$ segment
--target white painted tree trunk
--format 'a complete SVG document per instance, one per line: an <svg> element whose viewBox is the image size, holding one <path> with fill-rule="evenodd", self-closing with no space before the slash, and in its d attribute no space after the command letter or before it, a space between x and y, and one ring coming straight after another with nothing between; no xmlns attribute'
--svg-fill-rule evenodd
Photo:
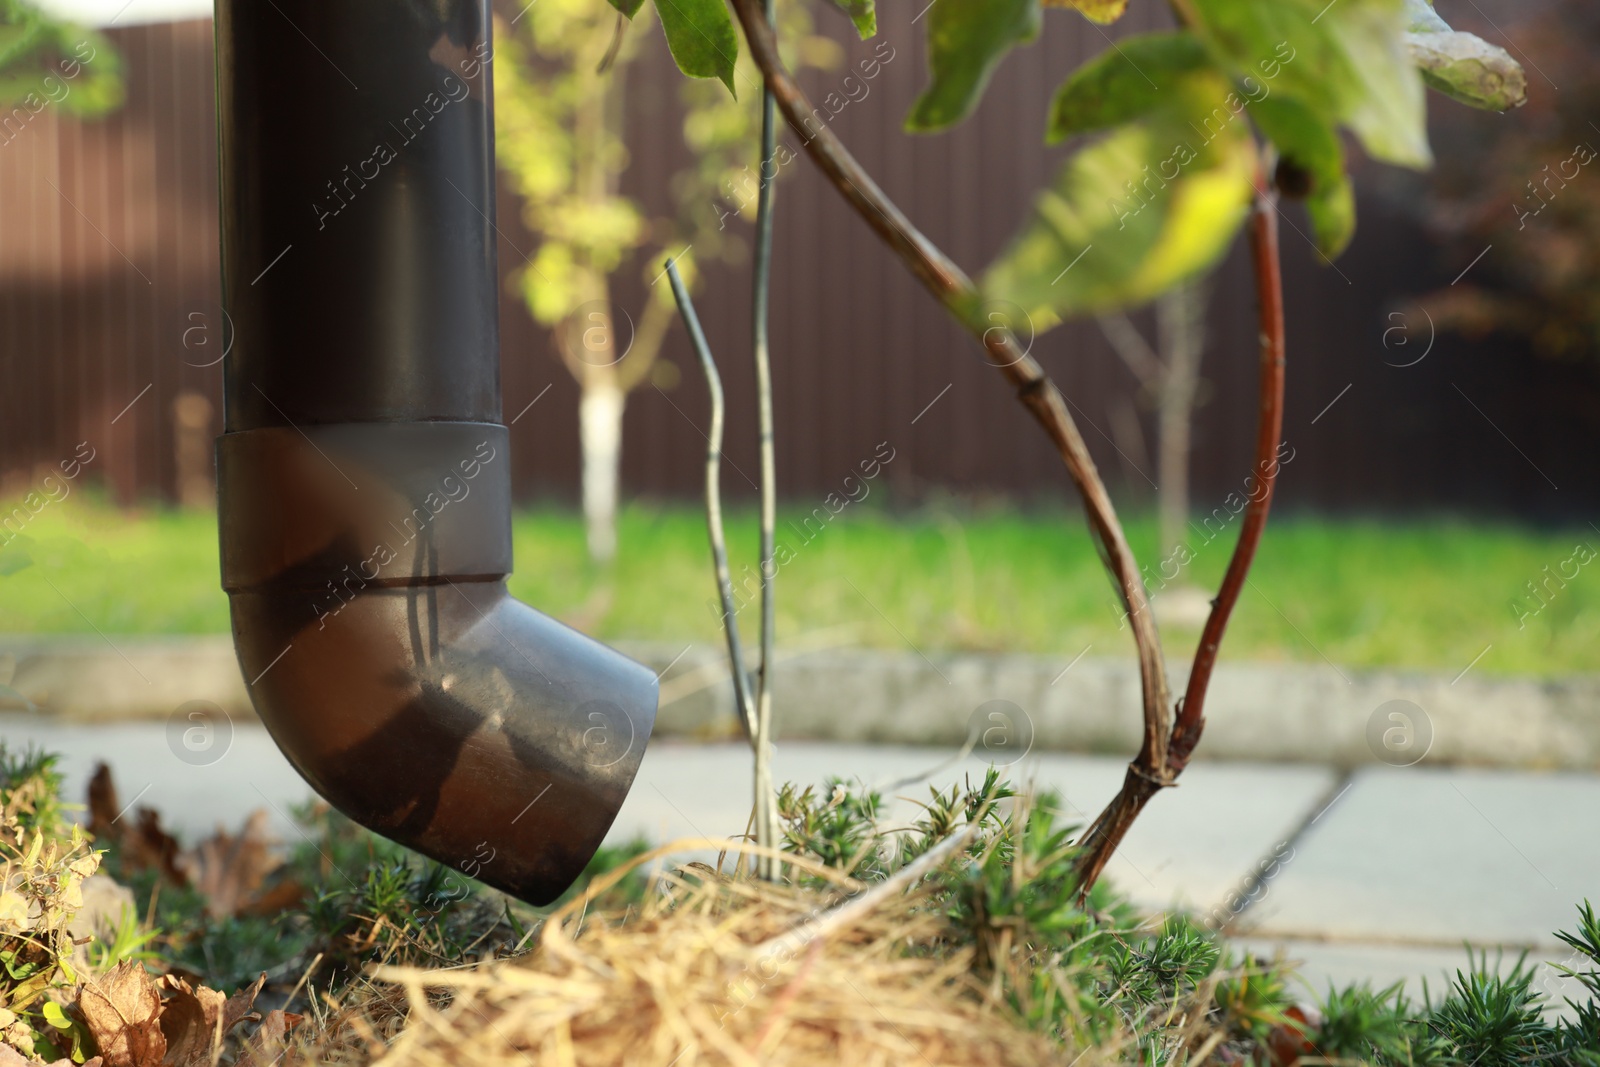
<svg viewBox="0 0 1600 1067"><path fill-rule="evenodd" d="M614 382L602 381L582 387L579 407L582 462L582 498L589 554L594 561L604 563L613 559L616 548L616 523L625 394Z"/></svg>

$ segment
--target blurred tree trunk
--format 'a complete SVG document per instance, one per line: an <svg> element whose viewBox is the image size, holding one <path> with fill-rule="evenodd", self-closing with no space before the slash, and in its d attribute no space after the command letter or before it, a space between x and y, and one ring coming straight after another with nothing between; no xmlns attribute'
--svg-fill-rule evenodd
<svg viewBox="0 0 1600 1067"><path fill-rule="evenodd" d="M1153 348L1124 313L1100 317L1100 327L1113 348L1138 379L1145 395L1153 401L1157 410L1157 491L1161 550L1164 556L1182 542L1189 515L1189 477L1193 414L1200 381L1199 373L1205 338L1205 307L1208 299L1207 282L1203 279L1179 285L1156 300L1157 344Z"/></svg>
<svg viewBox="0 0 1600 1067"><path fill-rule="evenodd" d="M582 500L588 550L593 561L605 563L613 559L616 548L616 522L625 394L617 383L615 374L595 376L581 391L579 408L582 461Z"/></svg>
<svg viewBox="0 0 1600 1067"><path fill-rule="evenodd" d="M687 157L679 169L647 177L672 193L672 211L651 216L641 203L623 194L621 178L630 161L625 138L630 73L647 46L649 32L608 5L528 5L512 22L499 21L494 63L497 166L521 201L521 220L538 239L538 247L515 278L533 320L551 329L552 347L579 387L582 498L589 554L596 563L608 563L615 554L623 423L628 394L647 383L670 390L678 370L658 357L674 315L674 304L659 281L662 257L673 251L685 282L692 288L699 274L687 250L702 262L734 261L741 244L726 219L748 213L744 196L734 205L735 177L746 174L760 119L760 93L731 96L721 84L683 86L678 95L682 111L664 111L681 130ZM650 282L642 306L621 306L614 300L617 271L637 268ZM796 39L809 39L810 23L799 3L784 4ZM659 85L634 88L634 103L642 95L660 96Z"/></svg>
<svg viewBox="0 0 1600 1067"><path fill-rule="evenodd" d="M608 285L601 283L596 300L585 303L579 314L567 322L558 350L580 389L579 409L582 501L588 551L592 561L604 564L613 560L617 546L616 519L619 497L624 414L628 394L644 382L657 376L657 361L671 318L671 305L652 299L637 324L624 317L622 336L615 327Z"/></svg>

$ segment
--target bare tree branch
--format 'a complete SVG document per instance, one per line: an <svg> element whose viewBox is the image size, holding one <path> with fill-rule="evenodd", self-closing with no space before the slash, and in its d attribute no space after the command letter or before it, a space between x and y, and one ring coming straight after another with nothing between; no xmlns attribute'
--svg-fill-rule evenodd
<svg viewBox="0 0 1600 1067"><path fill-rule="evenodd" d="M761 144L752 290L752 344L757 390L760 473L760 510L759 567L761 591L760 662L756 688L755 795L757 843L770 850L778 846L778 821L775 786L771 774L772 746L772 670L775 622L774 584L776 575L775 552L776 496L775 444L768 319L769 315L775 181L776 127L775 102L771 88L763 89ZM759 859L757 868L765 878L774 879L779 871L770 856ZM775 22L775 0L764 0L764 20L769 29Z"/></svg>
<svg viewBox="0 0 1600 1067"><path fill-rule="evenodd" d="M1253 474L1259 489L1248 491L1248 503L1235 549L1201 637L1174 732L1171 760L1174 775L1182 770L1198 741L1204 725L1203 706L1218 651L1233 609L1241 593L1267 521L1280 465L1278 453L1282 429L1285 383L1286 341L1275 193L1259 178L1251 238L1257 291L1260 344L1259 414Z"/></svg>
<svg viewBox="0 0 1600 1067"><path fill-rule="evenodd" d="M1161 359L1124 312L1118 312L1097 317L1097 321L1103 334L1113 349L1129 368L1144 387L1151 390L1158 389L1164 369Z"/></svg>
<svg viewBox="0 0 1600 1067"><path fill-rule="evenodd" d="M1127 769L1122 788L1083 835L1081 853L1075 862L1081 892L1087 894L1147 801L1162 788L1174 784L1198 742L1204 726L1203 703L1227 621L1241 591L1264 529L1278 472L1277 451L1281 432L1285 374L1285 341L1276 198L1268 184L1265 165L1257 170L1251 241L1257 289L1260 344L1260 397L1254 473L1259 489L1250 492L1240 535L1197 651L1165 761L1147 761L1142 753Z"/></svg>
<svg viewBox="0 0 1600 1067"><path fill-rule="evenodd" d="M1164 765L1171 720L1170 695L1159 641L1139 571L1103 482L1061 394L1036 361L1023 350L1009 330L994 328L985 315L978 292L962 270L913 226L854 159L829 127L817 123L815 110L780 60L773 34L755 0L731 0L752 55L787 122L802 139L804 148L838 191L958 321L984 345L992 363L1014 384L1020 399L1050 436L1086 505L1090 523L1122 598L1139 657L1144 724L1141 758L1154 765Z"/></svg>
<svg viewBox="0 0 1600 1067"><path fill-rule="evenodd" d="M1075 864L1080 892L1087 893L1149 798L1176 781L1203 730L1202 709L1218 646L1261 538L1275 482L1277 438L1281 432L1284 371L1283 312L1275 201L1264 162L1257 168L1252 237L1261 329L1261 398L1255 474L1263 489L1252 492L1240 536L1195 659L1184 704L1173 719L1159 640L1143 584L1108 494L1059 390L1008 330L991 327L980 296L968 277L911 223L859 165L817 113L779 60L773 34L754 0L730 0L769 92L815 163L845 199L941 303L983 344L992 362L1016 388L1020 399L1050 436L1083 499L1105 563L1121 592L1139 658L1145 736L1139 753L1128 766L1122 788L1085 834ZM1192 15L1186 0L1178 0L1179 17Z"/></svg>
<svg viewBox="0 0 1600 1067"><path fill-rule="evenodd" d="M738 715L748 737L755 743L754 701L738 628L727 556L720 495L720 466L725 417L725 402L719 374L690 297L671 258L666 261L666 269L675 299L706 378L711 402L711 424L708 432L705 468L705 496L708 532L722 610L722 618L728 649Z"/></svg>

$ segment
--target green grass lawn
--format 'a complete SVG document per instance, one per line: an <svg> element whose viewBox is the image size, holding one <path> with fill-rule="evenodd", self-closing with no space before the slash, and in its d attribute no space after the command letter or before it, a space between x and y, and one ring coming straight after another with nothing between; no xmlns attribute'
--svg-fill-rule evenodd
<svg viewBox="0 0 1600 1067"><path fill-rule="evenodd" d="M1554 531L1450 521L1390 523L1286 517L1272 523L1223 650L1224 659L1332 661L1341 665L1426 667L1455 674L1491 645L1472 670L1488 674L1553 675L1600 670L1600 561L1578 563L1600 548L1600 533L1586 526ZM780 518L779 642L864 645L886 648L1022 650L1071 658L1092 644L1094 655L1125 655L1132 648L1082 519L1068 513L932 507L897 515L853 505L806 539L798 510ZM24 530L33 563L0 578L0 631L16 633L222 633L228 628L226 600L218 588L216 530L211 513L164 510L118 511L81 493L45 508ZM517 571L510 584L517 596L599 637L715 641L718 635L703 518L690 506L634 504L621 517L619 558L608 572L586 561L581 523L573 511L543 508L519 512L515 526ZM1226 566L1234 529L1207 544L1193 538L1194 560L1177 579L1212 589ZM735 576L754 586L755 516L744 510L729 517ZM1158 574L1153 522L1133 520L1128 535L1150 574ZM1197 635L1168 628L1168 655L1188 656ZM1569 582L1548 581L1542 608L1526 586L1560 572L1564 563ZM0 573L14 568L20 540L0 556ZM739 615L748 632L758 616L753 605Z"/></svg>

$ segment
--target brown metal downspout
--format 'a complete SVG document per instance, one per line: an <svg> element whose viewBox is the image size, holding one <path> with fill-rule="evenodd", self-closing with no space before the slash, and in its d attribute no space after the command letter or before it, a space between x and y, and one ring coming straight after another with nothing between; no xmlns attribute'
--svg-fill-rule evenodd
<svg viewBox="0 0 1600 1067"><path fill-rule="evenodd" d="M517 897L544 904L569 886L602 841L634 778L655 719L658 686L651 671L509 597L504 578L512 570L508 431L501 423L497 318L490 13L486 0L218 0L216 19L224 294L234 338L225 367L226 426L218 446L222 570L241 667L258 713L284 754L320 795L359 823Z"/></svg>

